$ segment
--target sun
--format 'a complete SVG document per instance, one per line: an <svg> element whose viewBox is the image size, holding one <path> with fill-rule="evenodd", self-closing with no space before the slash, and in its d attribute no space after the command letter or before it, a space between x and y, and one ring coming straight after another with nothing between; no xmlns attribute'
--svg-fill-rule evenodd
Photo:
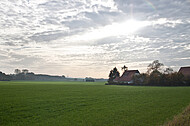
<svg viewBox="0 0 190 126"><path fill-rule="evenodd" d="M81 40L94 40L108 37L113 36L118 36L134 34L137 31L143 27L147 26L148 24L148 22L146 21L139 21L132 19L128 20L125 20L127 21L117 23L113 23L110 25L108 25L94 29L92 29L89 31L81 35L81 34L77 36L74 37L74 38L76 41Z"/></svg>
<svg viewBox="0 0 190 126"><path fill-rule="evenodd" d="M135 32L144 27L148 25L148 22L146 21L138 21L134 19L129 19L131 20L125 20L127 21L117 23L113 23L110 25L108 25L99 29L97 29L97 32L95 29L94 33L100 36L111 36L126 35L135 33Z"/></svg>
<svg viewBox="0 0 190 126"><path fill-rule="evenodd" d="M136 33L134 32L136 31L147 25L147 23L143 21L139 21L132 19L126 21L125 22L119 23L118 23L110 25L110 29L107 31L109 32L109 30L111 30L115 31L113 33L117 35L124 35Z"/></svg>

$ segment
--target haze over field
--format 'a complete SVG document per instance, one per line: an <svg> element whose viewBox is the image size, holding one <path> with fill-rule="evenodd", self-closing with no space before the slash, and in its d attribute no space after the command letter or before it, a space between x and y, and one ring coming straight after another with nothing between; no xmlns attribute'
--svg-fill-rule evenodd
<svg viewBox="0 0 190 126"><path fill-rule="evenodd" d="M190 0L104 0L20 0L0 0L0 7L0 70L7 73L13 73L15 68L26 68L36 73L43 73L61 75L63 74L72 77L85 77L87 76L107 78L110 70L115 66L120 67L125 65L132 69L138 69L142 72L145 72L148 64L157 59L167 66L171 66L174 70L178 70L182 66L190 65Z"/></svg>

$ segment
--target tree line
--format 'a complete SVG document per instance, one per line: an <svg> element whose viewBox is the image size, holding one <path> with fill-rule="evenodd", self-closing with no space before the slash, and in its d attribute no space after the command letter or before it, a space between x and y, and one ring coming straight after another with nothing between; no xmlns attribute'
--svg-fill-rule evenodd
<svg viewBox="0 0 190 126"><path fill-rule="evenodd" d="M10 75L6 75L6 74L0 71L0 81L7 81L11 80L12 77Z"/></svg>
<svg viewBox="0 0 190 126"><path fill-rule="evenodd" d="M0 72L0 81L4 81L17 80L41 80L39 81L44 80L50 81L53 80L58 81L56 80L61 80L65 79L65 76L64 75L60 76L54 76L42 74L36 74L32 72L28 72L30 71L26 69L21 70L19 69L15 69L14 74L7 74Z"/></svg>

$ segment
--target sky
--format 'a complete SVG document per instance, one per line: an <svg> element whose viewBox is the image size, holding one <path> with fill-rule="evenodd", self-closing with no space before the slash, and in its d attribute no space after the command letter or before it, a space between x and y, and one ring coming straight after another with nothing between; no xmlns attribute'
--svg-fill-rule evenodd
<svg viewBox="0 0 190 126"><path fill-rule="evenodd" d="M0 0L0 71L7 73L13 73L15 69L27 69L35 73L57 75L64 75L68 77L85 77L108 78L110 70L116 66L120 72L121 68L124 64L131 70L137 69L141 72L146 72L148 64L157 59L167 67L172 67L176 72L182 66L190 66L190 0Z"/></svg>

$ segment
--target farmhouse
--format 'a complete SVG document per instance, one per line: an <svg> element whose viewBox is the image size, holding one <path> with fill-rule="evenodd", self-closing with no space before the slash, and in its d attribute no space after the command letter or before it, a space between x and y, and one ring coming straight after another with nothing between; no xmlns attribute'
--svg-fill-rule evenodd
<svg viewBox="0 0 190 126"><path fill-rule="evenodd" d="M137 75L140 75L140 72L137 70L125 70L121 77L116 77L114 80L114 82L121 83L125 83L129 84L133 83L133 77Z"/></svg>
<svg viewBox="0 0 190 126"><path fill-rule="evenodd" d="M179 71L179 73L181 73L186 77L190 77L190 67L181 67Z"/></svg>

